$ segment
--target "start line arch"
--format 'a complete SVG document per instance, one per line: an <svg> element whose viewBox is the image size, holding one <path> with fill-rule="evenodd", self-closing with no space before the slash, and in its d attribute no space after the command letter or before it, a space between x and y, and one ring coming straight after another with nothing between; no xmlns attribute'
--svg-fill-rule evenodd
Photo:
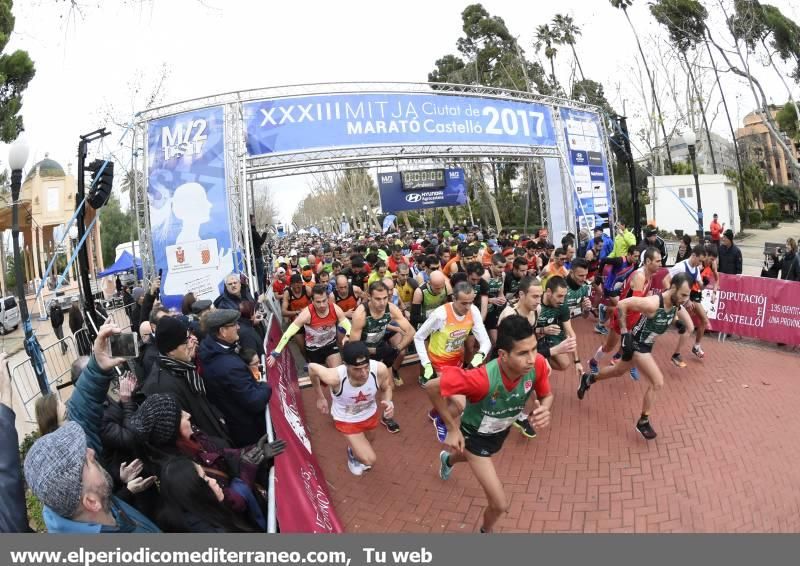
<svg viewBox="0 0 800 566"><path fill-rule="evenodd" d="M254 267L249 225L249 206L244 187L256 180L350 168L418 168L419 164L485 164L488 158L521 164L544 163L539 169L539 200L542 221L555 237L584 228L612 225L617 215L613 176L608 166L609 149L604 121L597 107L576 101L490 87L448 84L382 82L378 83L327 83L275 87L233 92L185 101L140 112L134 131L135 202L141 254L145 278L162 273L162 301L168 306L176 306L181 296L190 291L198 298L216 298L227 273L244 271L253 282ZM436 191L428 191L426 207L447 206ZM422 195L405 200L419 204Z"/></svg>

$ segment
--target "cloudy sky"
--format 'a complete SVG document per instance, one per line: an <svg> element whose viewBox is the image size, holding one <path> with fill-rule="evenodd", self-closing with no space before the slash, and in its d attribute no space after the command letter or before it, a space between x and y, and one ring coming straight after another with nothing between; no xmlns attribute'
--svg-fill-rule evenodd
<svg viewBox="0 0 800 566"><path fill-rule="evenodd" d="M386 2L365 1L305 2L222 0L78 0L79 10L70 10L68 0L16 0L14 10L17 26L6 50L27 49L36 65L37 72L24 97L23 116L33 154L30 163L48 154L64 165L75 164L78 135L106 125L114 132L99 152L114 150L122 130L105 121L109 109L122 119L141 109L157 81L162 67L167 69L162 102L167 103L224 92L270 86L331 81L425 81L437 58L455 51L455 42L462 32L460 13L469 2L455 0ZM577 47L586 75L602 82L613 105L621 111L624 103L634 122L631 129L636 131L637 99L630 71L636 46L623 15L603 0L562 0L555 2L507 0L487 0L482 3L491 14L501 16L524 49L533 57L532 38L536 26L549 21L556 12L571 14L584 32ZM304 190L304 180L283 179L269 184L285 220L289 219ZM738 122L754 105L748 90L731 77L724 77L723 84ZM643 36L659 32L642 0L628 11ZM785 91L774 74L764 71L765 85L779 103L785 101ZM800 6L789 0L771 0L784 12L800 22ZM560 51L561 80L566 82L571 55ZM720 114L713 128L725 136L728 130ZM0 161L5 161L7 149L0 146Z"/></svg>

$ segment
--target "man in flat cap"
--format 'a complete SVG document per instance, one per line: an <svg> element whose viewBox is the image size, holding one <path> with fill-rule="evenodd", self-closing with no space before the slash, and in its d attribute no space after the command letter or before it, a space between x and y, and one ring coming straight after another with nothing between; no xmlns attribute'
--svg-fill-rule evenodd
<svg viewBox="0 0 800 566"><path fill-rule="evenodd" d="M217 309L205 316L207 334L200 344L199 355L209 396L213 402L224 414L234 447L242 447L256 443L266 432L265 410L271 394L271 388L267 383L254 381L247 364L239 357L237 350L239 335L239 311L230 309Z"/></svg>

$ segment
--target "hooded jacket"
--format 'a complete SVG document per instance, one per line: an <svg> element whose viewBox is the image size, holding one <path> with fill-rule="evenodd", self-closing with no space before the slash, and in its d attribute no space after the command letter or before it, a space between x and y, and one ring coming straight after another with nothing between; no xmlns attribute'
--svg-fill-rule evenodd
<svg viewBox="0 0 800 566"><path fill-rule="evenodd" d="M220 342L213 334L209 333L200 344L199 355L203 368L203 374L209 397L224 415L234 446L241 447L256 443L266 432L265 412L271 393L271 388L267 383L254 381L247 365L238 355L233 345Z"/></svg>

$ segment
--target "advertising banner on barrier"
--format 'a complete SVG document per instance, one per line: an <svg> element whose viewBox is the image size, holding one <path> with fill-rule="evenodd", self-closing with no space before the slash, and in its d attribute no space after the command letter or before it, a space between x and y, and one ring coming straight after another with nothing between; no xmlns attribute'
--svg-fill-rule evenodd
<svg viewBox="0 0 800 566"><path fill-rule="evenodd" d="M464 170L459 168L421 171L378 173L378 180L381 208L385 212L393 212L461 205L466 204L467 198L467 190ZM426 176L424 180L411 181L408 175L422 175ZM438 181L430 181L434 177L438 177Z"/></svg>
<svg viewBox="0 0 800 566"><path fill-rule="evenodd" d="M398 144L486 144L555 147L556 140L550 107L537 103L441 94L395 93L343 93L293 97L250 102L244 104L248 156L321 149Z"/></svg>
<svg viewBox="0 0 800 566"><path fill-rule="evenodd" d="M147 162L148 194L153 251L156 270L162 270L161 300L166 306L179 308L183 295L192 291L197 299L214 299L221 293L223 280L233 269L225 176L223 107L214 107L179 114L152 121L148 125L148 157Z"/></svg>
<svg viewBox="0 0 800 566"><path fill-rule="evenodd" d="M609 181L608 163L605 148L604 131L598 114L566 108L560 108L560 114L563 122L567 143L569 168L574 181L576 214L579 228L592 229L597 226L604 228L610 226L609 218L611 207L611 185Z"/></svg>
<svg viewBox="0 0 800 566"><path fill-rule="evenodd" d="M286 441L286 450L275 459L276 477L275 488L278 521L281 533L342 533L343 529L330 500L327 485L312 449L306 425L295 365L289 348L285 348L274 367L268 371L268 380L272 390L270 402L270 413L276 437ZM273 317L267 338L266 351L272 351L281 338L281 328Z"/></svg>
<svg viewBox="0 0 800 566"><path fill-rule="evenodd" d="M712 302L713 290L709 289L703 291L703 304L706 309L712 330L754 338L766 341L794 345L800 344L800 283L778 279L720 274L719 294Z"/></svg>

